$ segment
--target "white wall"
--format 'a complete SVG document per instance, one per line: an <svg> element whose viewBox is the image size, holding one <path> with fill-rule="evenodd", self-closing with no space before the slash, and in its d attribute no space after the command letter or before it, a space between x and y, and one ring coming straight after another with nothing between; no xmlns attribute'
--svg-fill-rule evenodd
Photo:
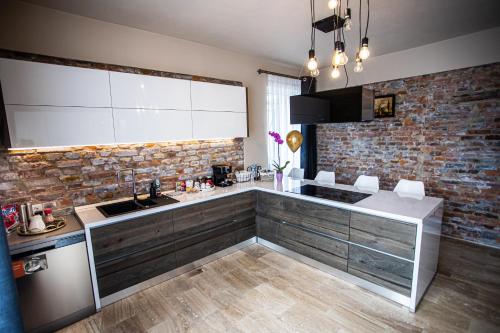
<svg viewBox="0 0 500 333"><path fill-rule="evenodd" d="M492 63L500 62L500 27L490 29L406 50L370 58L364 62L364 70L360 73L353 73L354 61L350 60L347 67L349 78L349 86L353 86L415 76ZM341 88L345 86L345 75L343 70L341 78L333 80L330 76L330 68L323 68L318 79L317 91Z"/></svg>
<svg viewBox="0 0 500 333"><path fill-rule="evenodd" d="M297 75L300 69L274 63L264 59L249 56L205 45L141 30L95 20L17 1L0 1L0 48L54 56L146 68L240 81L248 88L248 100L250 137L245 140L245 164L256 163L267 166L267 152L265 76L256 74L257 69L261 68L293 75Z"/></svg>

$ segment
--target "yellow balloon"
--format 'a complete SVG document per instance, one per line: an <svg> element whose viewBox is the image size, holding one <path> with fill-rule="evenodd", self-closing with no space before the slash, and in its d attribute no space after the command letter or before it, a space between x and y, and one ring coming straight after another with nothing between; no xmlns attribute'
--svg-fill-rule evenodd
<svg viewBox="0 0 500 333"><path fill-rule="evenodd" d="M301 145L303 141L303 137L301 133L297 130L293 130L287 134L286 139L287 144L291 151L294 153L298 150Z"/></svg>

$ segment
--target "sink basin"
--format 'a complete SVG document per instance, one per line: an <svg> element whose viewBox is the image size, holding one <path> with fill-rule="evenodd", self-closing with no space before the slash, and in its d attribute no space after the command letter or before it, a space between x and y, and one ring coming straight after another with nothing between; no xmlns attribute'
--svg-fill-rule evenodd
<svg viewBox="0 0 500 333"><path fill-rule="evenodd" d="M106 217L111 217L124 214L130 213L136 211L148 209L157 206L161 206L175 203L180 201L167 196L163 196L155 199L140 199L135 202L134 200L130 200L98 206L96 208Z"/></svg>

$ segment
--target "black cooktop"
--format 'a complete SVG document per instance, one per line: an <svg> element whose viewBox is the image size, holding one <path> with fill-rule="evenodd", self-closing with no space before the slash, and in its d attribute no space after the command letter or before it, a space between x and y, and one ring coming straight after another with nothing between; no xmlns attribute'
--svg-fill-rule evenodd
<svg viewBox="0 0 500 333"><path fill-rule="evenodd" d="M372 195L363 193L362 193L325 187L313 185L305 185L292 189L290 192L304 195L317 197L319 198L342 202L345 203L353 204L366 198Z"/></svg>

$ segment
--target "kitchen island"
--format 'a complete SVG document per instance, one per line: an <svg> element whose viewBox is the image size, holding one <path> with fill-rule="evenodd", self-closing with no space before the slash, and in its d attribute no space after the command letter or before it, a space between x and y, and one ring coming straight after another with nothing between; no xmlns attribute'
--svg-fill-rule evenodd
<svg viewBox="0 0 500 333"><path fill-rule="evenodd" d="M428 197L420 199L404 198L393 192L380 191L352 204L295 193L295 189L306 184L358 192L352 186L338 184L330 186L310 181L285 180L283 184L260 182L242 183L210 192L176 195L177 203L107 218L93 205L76 207L76 214L84 224L97 309L138 291L193 269L255 242L262 244L397 302L414 311L436 272L441 224L443 199Z"/></svg>

